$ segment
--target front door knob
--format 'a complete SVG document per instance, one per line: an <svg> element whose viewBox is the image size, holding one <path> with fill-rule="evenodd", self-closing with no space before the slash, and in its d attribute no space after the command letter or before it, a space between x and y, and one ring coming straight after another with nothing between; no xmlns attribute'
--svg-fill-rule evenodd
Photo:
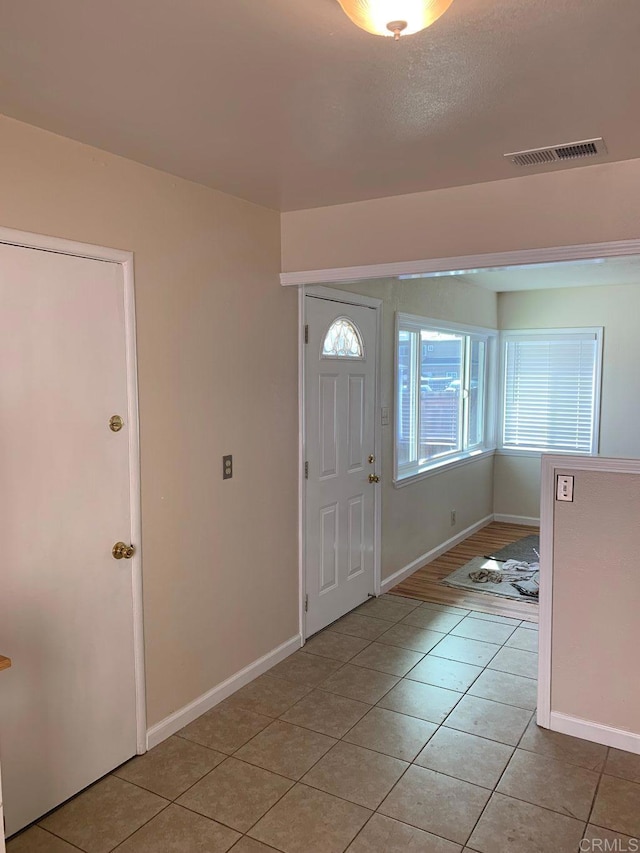
<svg viewBox="0 0 640 853"><path fill-rule="evenodd" d="M112 549L112 554L114 558L118 560L123 559L131 559L135 552L135 548L132 544L127 546L124 542L117 542Z"/></svg>
<svg viewBox="0 0 640 853"><path fill-rule="evenodd" d="M368 482L372 484L377 483L380 481L380 477L376 474L369 474L368 477Z"/></svg>

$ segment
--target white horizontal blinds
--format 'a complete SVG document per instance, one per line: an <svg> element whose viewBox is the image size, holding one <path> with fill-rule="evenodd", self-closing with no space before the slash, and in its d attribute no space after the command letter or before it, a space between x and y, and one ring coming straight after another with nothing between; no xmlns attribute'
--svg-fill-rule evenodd
<svg viewBox="0 0 640 853"><path fill-rule="evenodd" d="M598 337L595 332L587 331L580 333L545 334L505 336L505 366L503 444L504 448L592 453L598 449L594 446L597 390Z"/></svg>

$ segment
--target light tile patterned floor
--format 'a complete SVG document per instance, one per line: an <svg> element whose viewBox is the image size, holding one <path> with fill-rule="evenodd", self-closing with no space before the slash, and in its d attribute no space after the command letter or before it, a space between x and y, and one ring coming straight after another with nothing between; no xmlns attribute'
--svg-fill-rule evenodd
<svg viewBox="0 0 640 853"><path fill-rule="evenodd" d="M405 853L576 853L580 850L640 850L630 842L640 836L640 757L543 730L535 726L537 626L512 619L387 595L367 603L309 641L305 647L144 756L132 760L9 842L8 853L221 853Z"/></svg>

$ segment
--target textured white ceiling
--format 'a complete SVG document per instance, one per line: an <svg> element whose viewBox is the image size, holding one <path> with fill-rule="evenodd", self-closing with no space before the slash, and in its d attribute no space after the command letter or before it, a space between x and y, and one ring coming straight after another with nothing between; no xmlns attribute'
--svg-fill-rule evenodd
<svg viewBox="0 0 640 853"><path fill-rule="evenodd" d="M0 0L0 112L187 178L278 209L289 210L505 178L526 173L501 158L504 152L603 135L612 161L640 156L640 0L456 0L439 21L422 33L395 42L359 31L333 0L19 0Z"/></svg>

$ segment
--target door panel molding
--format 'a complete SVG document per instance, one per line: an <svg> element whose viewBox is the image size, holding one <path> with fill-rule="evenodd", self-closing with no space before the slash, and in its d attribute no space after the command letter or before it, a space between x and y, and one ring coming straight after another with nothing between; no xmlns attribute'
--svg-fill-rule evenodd
<svg viewBox="0 0 640 853"><path fill-rule="evenodd" d="M320 595L336 587L338 580L338 541L339 533L338 508L336 502L320 509L320 563L319 567Z"/></svg>
<svg viewBox="0 0 640 853"><path fill-rule="evenodd" d="M348 566L347 579L350 579L360 574L364 569L364 541L363 537L364 525L364 496L360 494L349 499L348 504Z"/></svg>
<svg viewBox="0 0 640 853"><path fill-rule="evenodd" d="M362 417L364 398L364 389L365 385L364 376L356 375L349 376L348 393L348 471L357 471L362 469L362 461L364 434L364 423Z"/></svg>
<svg viewBox="0 0 640 853"><path fill-rule="evenodd" d="M129 482L131 528L129 541L136 543L136 551L131 560L131 575L132 587L136 721L136 742L138 755L147 751L146 697L142 584L142 538L138 384L134 273L134 256L132 252L73 241L62 238L0 227L0 243L9 245L119 264L122 271L124 290L125 350L126 359L129 450Z"/></svg>

